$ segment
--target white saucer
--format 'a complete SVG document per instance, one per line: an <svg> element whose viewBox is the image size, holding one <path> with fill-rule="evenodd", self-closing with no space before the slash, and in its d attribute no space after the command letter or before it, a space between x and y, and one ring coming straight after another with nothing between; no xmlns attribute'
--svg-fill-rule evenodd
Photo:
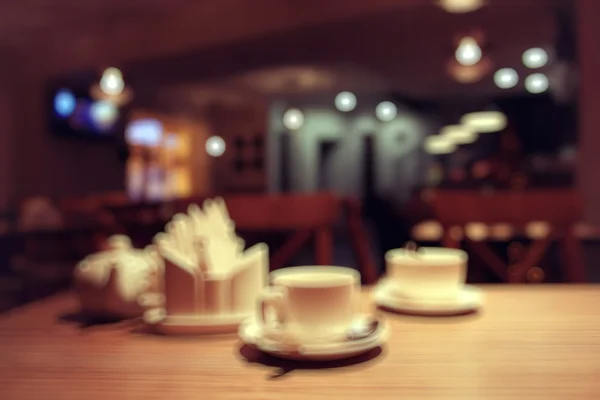
<svg viewBox="0 0 600 400"><path fill-rule="evenodd" d="M382 320L378 321L378 325L375 331L365 338L349 341L343 341L331 343L304 345L287 345L263 336L262 328L262 324L253 317L247 319L241 324L238 332L241 339L245 344L254 346L266 353L279 358L292 360L331 361L354 357L374 349L384 344L389 334L387 326Z"/></svg>
<svg viewBox="0 0 600 400"><path fill-rule="evenodd" d="M159 333L167 335L208 335L234 333L237 331L239 326L242 321L248 318L248 314L242 314L218 316L205 315L193 316L167 316L165 310L161 308L155 308L145 311L143 318L145 323L153 328Z"/></svg>
<svg viewBox="0 0 600 400"><path fill-rule="evenodd" d="M391 293L391 283L386 280L382 280L376 287L374 291L374 301L378 306L392 311L414 315L433 316L444 316L461 315L477 311L481 306L483 301L483 297L480 289L466 284L463 289L456 298L452 299L439 300L402 297Z"/></svg>

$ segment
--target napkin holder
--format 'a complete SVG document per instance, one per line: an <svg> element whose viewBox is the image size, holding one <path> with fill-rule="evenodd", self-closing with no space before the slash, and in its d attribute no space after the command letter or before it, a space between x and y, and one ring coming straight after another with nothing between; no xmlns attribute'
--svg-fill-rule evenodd
<svg viewBox="0 0 600 400"><path fill-rule="evenodd" d="M268 281L268 245L260 243L244 251L239 259L225 273L206 273L206 270L171 254L161 253L164 260L163 296L155 297L161 299L161 304L146 304L149 310L153 325L167 327L162 333L216 333L211 327L218 327L218 333L235 332L242 321L254 313L257 300Z"/></svg>

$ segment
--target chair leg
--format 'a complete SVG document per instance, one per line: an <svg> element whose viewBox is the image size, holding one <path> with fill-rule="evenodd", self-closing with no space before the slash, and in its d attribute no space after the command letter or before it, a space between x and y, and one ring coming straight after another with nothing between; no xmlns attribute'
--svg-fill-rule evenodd
<svg viewBox="0 0 600 400"><path fill-rule="evenodd" d="M561 245L562 265L566 282L577 283L587 282L587 276L581 241L574 235L572 231L569 231L561 241Z"/></svg>
<svg viewBox="0 0 600 400"><path fill-rule="evenodd" d="M302 230L294 233L292 237L287 240L270 258L270 270L276 270L283 267L287 263L296 255L309 240L312 234L312 230Z"/></svg>
<svg viewBox="0 0 600 400"><path fill-rule="evenodd" d="M374 260L368 234L361 216L361 205L356 199L350 198L345 201L346 220L347 218L349 236L361 276L362 283L367 285L375 283L378 278L378 273L376 263Z"/></svg>
<svg viewBox="0 0 600 400"><path fill-rule="evenodd" d="M524 258L513 266L509 275L509 281L513 282L524 282L526 279L526 275L529 270L534 267L539 266L543 258L547 253L552 243L552 238L548 235L547 237L535 240L528 249Z"/></svg>
<svg viewBox="0 0 600 400"><path fill-rule="evenodd" d="M315 236L315 260L317 265L332 265L333 261L333 234L331 228L327 227L328 228L323 227L316 229Z"/></svg>
<svg viewBox="0 0 600 400"><path fill-rule="evenodd" d="M466 243L476 256L480 258L484 263L489 270L491 271L504 282L516 283L514 280L510 281L507 275L506 270L506 266L490 248L484 243L468 239L467 239Z"/></svg>
<svg viewBox="0 0 600 400"><path fill-rule="evenodd" d="M450 234L449 229L444 229L444 231L442 239L442 246L446 248L459 249L461 248L461 243L460 241L453 238Z"/></svg>

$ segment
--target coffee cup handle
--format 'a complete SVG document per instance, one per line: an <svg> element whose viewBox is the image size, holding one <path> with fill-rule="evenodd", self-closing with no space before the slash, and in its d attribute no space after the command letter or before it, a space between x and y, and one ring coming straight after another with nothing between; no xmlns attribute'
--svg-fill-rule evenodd
<svg viewBox="0 0 600 400"><path fill-rule="evenodd" d="M260 299L260 316L262 324L266 334L279 334L283 333L284 327L287 317L287 309L286 305L287 291L285 287L279 286L272 286L265 289ZM276 321L278 325L277 327L273 326L272 322L267 320L267 313L271 308L275 313Z"/></svg>

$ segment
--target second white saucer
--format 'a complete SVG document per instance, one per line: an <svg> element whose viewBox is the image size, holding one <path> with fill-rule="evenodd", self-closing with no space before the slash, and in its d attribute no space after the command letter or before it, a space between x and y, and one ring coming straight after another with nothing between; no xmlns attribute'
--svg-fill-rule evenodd
<svg viewBox="0 0 600 400"><path fill-rule="evenodd" d="M482 306L483 298L481 291L477 288L466 284L460 294L452 299L437 300L421 298L415 298L399 296L392 291L392 284L386 280L382 280L374 290L374 302L380 307L401 313L428 316L446 316L467 314L478 310Z"/></svg>
<svg viewBox="0 0 600 400"><path fill-rule="evenodd" d="M143 317L145 323L153 328L159 333L167 335L209 335L233 333L237 331L240 324L244 319L248 318L247 314L228 315L220 316L203 315L197 316L167 316L163 308L154 308L146 311Z"/></svg>
<svg viewBox="0 0 600 400"><path fill-rule="evenodd" d="M388 336L388 329L384 321L379 321L376 329L367 337L355 340L319 344L305 345L287 345L268 338L264 337L261 323L253 317L246 320L241 324L238 332L241 339L245 344L254 346L266 353L282 359L316 361L331 361L350 358L363 354L384 344Z"/></svg>

